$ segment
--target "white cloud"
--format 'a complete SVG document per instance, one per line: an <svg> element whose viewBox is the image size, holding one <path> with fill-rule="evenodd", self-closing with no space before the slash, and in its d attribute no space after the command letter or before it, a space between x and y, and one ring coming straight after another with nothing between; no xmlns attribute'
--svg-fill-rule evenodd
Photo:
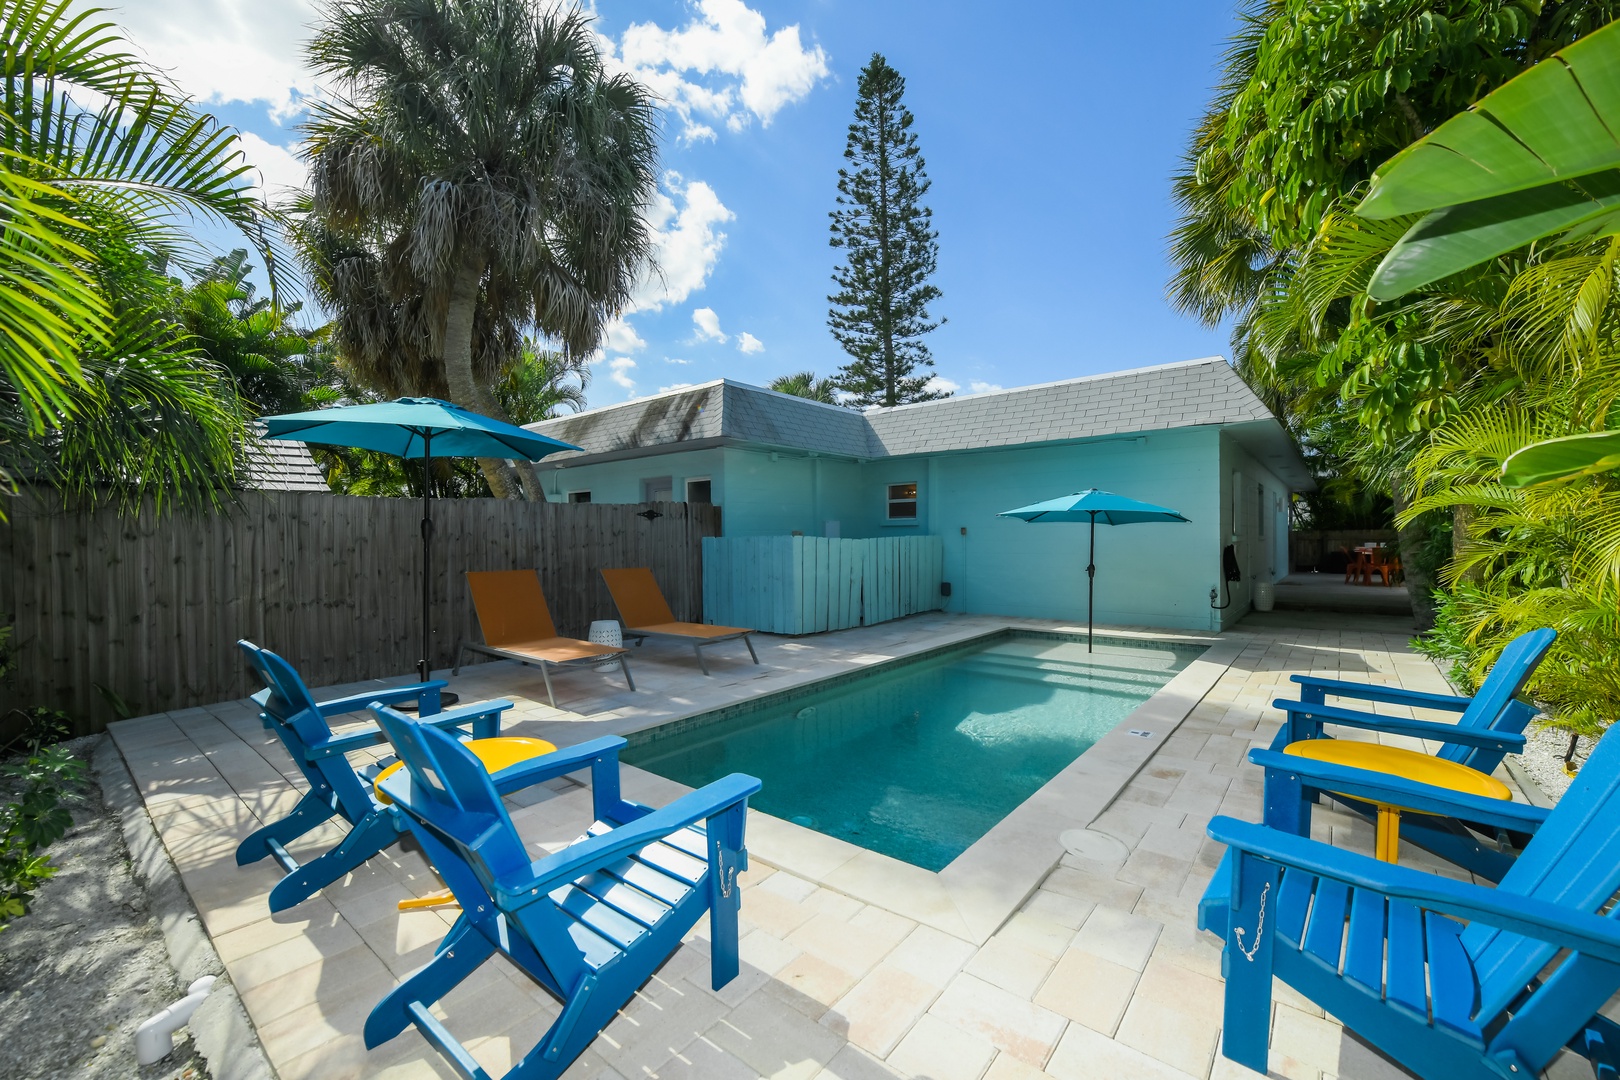
<svg viewBox="0 0 1620 1080"><path fill-rule="evenodd" d="M635 353L646 346L645 340L640 337L629 323L622 318L609 321L604 331L603 348L608 351L622 353Z"/></svg>
<svg viewBox="0 0 1620 1080"><path fill-rule="evenodd" d="M738 350L745 354L755 354L763 351L765 347L759 339L750 333L745 331L738 335Z"/></svg>
<svg viewBox="0 0 1620 1080"><path fill-rule="evenodd" d="M969 384L969 390L970 394L980 394L996 392L1000 391L1004 388L998 384L994 384L979 380L971 380Z"/></svg>
<svg viewBox="0 0 1620 1080"><path fill-rule="evenodd" d="M669 30L652 23L633 23L616 42L602 38L609 61L623 67L655 91L681 121L686 142L717 137L711 122L724 123L730 131L741 131L755 119L767 126L779 110L806 97L829 73L826 53L818 46L805 47L797 23L769 33L765 17L741 0L697 0L695 17L678 30Z"/></svg>
<svg viewBox="0 0 1620 1080"><path fill-rule="evenodd" d="M708 184L697 180L686 182L679 173L668 172L647 213L657 250L658 273L648 275L633 293L630 311L660 310L667 304L678 304L703 287L719 256L727 235L718 228L735 217Z"/></svg>
<svg viewBox="0 0 1620 1080"><path fill-rule="evenodd" d="M663 393L688 388L696 384L685 382L679 382L669 385L660 387L657 393Z"/></svg>
<svg viewBox="0 0 1620 1080"><path fill-rule="evenodd" d="M717 314L712 308L704 307L693 310L692 317L696 330L696 341L716 341L723 344L728 340L727 335L722 332Z"/></svg>
<svg viewBox="0 0 1620 1080"><path fill-rule="evenodd" d="M952 380L936 374L930 378L923 388L925 391L932 392L953 394L961 389L960 384Z"/></svg>
<svg viewBox="0 0 1620 1080"><path fill-rule="evenodd" d="M628 391L634 392L636 383L630 373L637 368L636 361L627 357L616 357L609 361L610 377L613 382Z"/></svg>
<svg viewBox="0 0 1620 1080"><path fill-rule="evenodd" d="M691 364L689 360L678 358L665 357L665 362L670 364L681 365L686 365Z"/></svg>
<svg viewBox="0 0 1620 1080"><path fill-rule="evenodd" d="M306 0L163 0L130 0L115 15L137 48L155 65L166 70L182 88L204 102L264 102L278 124L302 109L301 99L316 92L315 81L303 63L304 46L316 17L313 4Z"/></svg>
<svg viewBox="0 0 1620 1080"><path fill-rule="evenodd" d="M270 142L251 132L240 132L240 140L247 162L256 167L261 177L261 196L272 200L286 193L287 189L303 187L307 178L307 166L288 149Z"/></svg>

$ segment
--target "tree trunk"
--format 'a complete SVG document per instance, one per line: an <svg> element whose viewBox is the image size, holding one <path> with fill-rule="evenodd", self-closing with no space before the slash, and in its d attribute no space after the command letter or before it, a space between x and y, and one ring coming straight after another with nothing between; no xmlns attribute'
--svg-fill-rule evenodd
<svg viewBox="0 0 1620 1080"><path fill-rule="evenodd" d="M469 253L459 261L452 280L441 345L446 381L452 402L479 414L499 419L502 412L491 390L476 377L472 361L474 319L484 265L483 260ZM478 458L478 464L496 498L516 498L522 495L516 476L505 460L496 458Z"/></svg>
<svg viewBox="0 0 1620 1080"><path fill-rule="evenodd" d="M1426 538L1421 525L1416 521L1398 530L1398 543L1406 587L1410 597L1416 629L1425 632L1432 629L1435 623L1433 587L1421 559L1421 549ZM1392 486L1393 507L1397 517L1406 509L1408 502L1403 487L1404 477L1398 476Z"/></svg>

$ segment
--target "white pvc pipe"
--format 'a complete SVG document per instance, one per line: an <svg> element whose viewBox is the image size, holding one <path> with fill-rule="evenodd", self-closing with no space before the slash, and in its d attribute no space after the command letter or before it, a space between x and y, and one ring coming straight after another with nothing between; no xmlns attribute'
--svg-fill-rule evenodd
<svg viewBox="0 0 1620 1080"><path fill-rule="evenodd" d="M190 985L186 996L144 1022L136 1029L135 1042L137 1060L140 1065L150 1065L166 1057L173 1050L173 1033L179 1028L186 1025L208 994L217 978L212 975L201 977Z"/></svg>

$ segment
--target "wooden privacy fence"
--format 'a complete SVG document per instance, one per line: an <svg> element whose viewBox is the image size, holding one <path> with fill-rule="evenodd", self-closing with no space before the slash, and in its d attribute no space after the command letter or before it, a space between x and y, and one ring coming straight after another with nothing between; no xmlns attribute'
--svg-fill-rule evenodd
<svg viewBox="0 0 1620 1080"><path fill-rule="evenodd" d="M244 637L284 655L313 686L409 673L420 654L420 501L297 492L247 493L238 508L227 514L187 517L65 511L8 499L9 524L0 524L0 622L12 621L15 667L5 706L52 706L97 730L115 717L98 684L146 713L235 699L256 690L234 643ZM559 631L583 637L592 619L616 616L598 570L607 567L649 566L679 619L702 620L700 539L719 532L719 508L682 502L647 506L468 499L435 501L431 617L435 631L432 664L447 667L458 638L478 634L463 571L537 567Z"/></svg>
<svg viewBox="0 0 1620 1080"><path fill-rule="evenodd" d="M706 537L702 542L703 604L706 620L712 624L742 626L766 632L795 635L873 624L942 607L943 545L939 536L862 539L836 539L795 536L769 537Z"/></svg>

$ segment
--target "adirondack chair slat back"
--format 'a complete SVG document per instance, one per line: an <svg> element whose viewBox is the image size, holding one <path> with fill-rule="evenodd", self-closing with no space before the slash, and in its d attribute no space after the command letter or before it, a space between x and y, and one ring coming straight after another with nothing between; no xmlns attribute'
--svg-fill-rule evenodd
<svg viewBox="0 0 1620 1080"><path fill-rule="evenodd" d="M558 637L536 570L513 570L509 571L468 572L466 576L485 643L493 648Z"/></svg>
<svg viewBox="0 0 1620 1080"><path fill-rule="evenodd" d="M625 568L621 569L603 569L601 573L624 623L628 627L663 625L677 621L649 568Z"/></svg>
<svg viewBox="0 0 1620 1080"><path fill-rule="evenodd" d="M1518 893L1595 914L1620 888L1620 739L1603 738L1557 805L1498 886L1498 892ZM1481 986L1480 1017L1489 1019L1499 1014L1556 953L1554 946L1476 922L1463 931L1461 941L1473 961Z"/></svg>
<svg viewBox="0 0 1620 1080"><path fill-rule="evenodd" d="M341 756L311 761L306 751L322 746L331 739L332 733L315 700L295 669L278 655L242 639L238 644L267 689L254 697L271 721L278 736L312 788L326 784L334 789L343 805L346 816L365 813L372 805L370 795Z"/></svg>
<svg viewBox="0 0 1620 1080"><path fill-rule="evenodd" d="M530 862L521 839L483 765L455 739L433 727L420 724L393 709L373 707L374 714L412 777L412 796L405 809L448 844L459 852L488 888L505 875L527 872Z"/></svg>
<svg viewBox="0 0 1620 1080"><path fill-rule="evenodd" d="M1499 728L1498 719L1514 697L1521 692L1554 641L1557 632L1549 628L1541 628L1519 635L1504 648L1470 704L1457 721L1458 726L1489 730L1494 724ZM1454 743L1444 747L1437 757L1465 764L1475 764L1467 759L1476 755L1476 748ZM1500 762L1501 754L1495 754L1493 761L1488 762L1491 768Z"/></svg>

